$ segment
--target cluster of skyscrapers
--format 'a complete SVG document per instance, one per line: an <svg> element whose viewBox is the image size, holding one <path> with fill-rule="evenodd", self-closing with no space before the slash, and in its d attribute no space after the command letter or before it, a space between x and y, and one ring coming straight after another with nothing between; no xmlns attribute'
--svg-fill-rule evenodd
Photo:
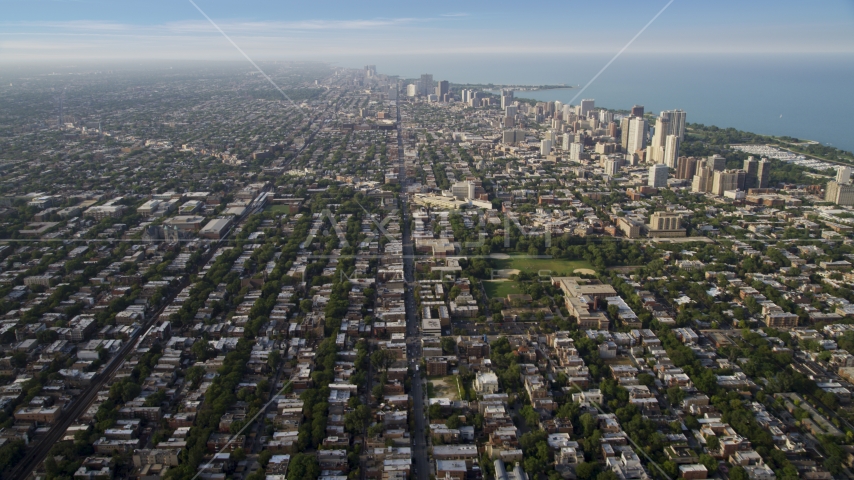
<svg viewBox="0 0 854 480"><path fill-rule="evenodd" d="M682 180L691 180L692 192L697 193L709 193L721 196L735 196L749 188L768 188L770 177L771 163L768 159L756 160L753 156L744 161L743 169L727 169L726 160L723 156L713 155L707 158L685 157L679 157L676 163L675 178ZM662 187L666 186L668 166L664 164L657 164L650 168L649 179L649 186Z"/></svg>
<svg viewBox="0 0 854 480"><path fill-rule="evenodd" d="M432 101L447 102L451 101L450 85L447 80L442 80L434 83L433 74L422 74L419 80L415 83L407 85L407 96L411 97L422 96L426 97Z"/></svg>
<svg viewBox="0 0 854 480"><path fill-rule="evenodd" d="M621 146L627 154L644 158L648 162L667 165L671 169L677 168L679 146L685 135L686 113L681 110L662 111L657 120L649 146L647 142L649 126L643 115L643 106L635 106L629 116L622 119L621 124Z"/></svg>
<svg viewBox="0 0 854 480"><path fill-rule="evenodd" d="M578 162L584 157L584 148L587 137L585 132L593 132L601 138L612 138L612 142L596 142L595 152L599 154L606 174L614 176L623 164L637 165L644 162L656 165L651 171L649 185L666 186L668 173L679 168L679 149L686 132L686 113L682 110L670 110L661 112L652 131L648 122L644 117L644 106L634 105L629 114L618 120L614 113L606 110L596 110L594 99L584 99L576 106L554 102L539 103L534 106L521 103L513 103L513 91L502 90L500 98L503 110L504 143L511 144L523 142L525 138L524 131L516 128L524 125L527 116L533 113L538 123L550 121L551 127L540 140L540 155L549 156L553 149L561 148L568 156L568 160ZM687 179L695 175L693 169Z"/></svg>
<svg viewBox="0 0 854 480"><path fill-rule="evenodd" d="M585 132L592 131L604 138L613 138L612 143L596 143L595 147L606 175L615 176L623 165L651 164L648 177L648 185L657 188L667 187L670 173L678 180L689 181L693 192L738 198L748 189L769 188L771 161L750 157L744 161L743 168L727 168L726 159L719 155L702 158L679 156L680 148L686 133L686 112L679 109L661 111L652 128L642 106L634 105L628 115L622 117L606 110L596 110L594 99L582 99L577 106L557 102L543 102L533 105L516 101L513 90L502 89L498 95L503 115L500 119L504 131L502 141L506 144L518 144L526 141L525 121L532 114L538 123L547 122L551 127L540 139L539 152L545 158L560 148L570 161L578 162L585 158ZM425 74L415 83L408 85L407 92L409 96L426 96L430 101L447 102L453 100L447 81L434 82L431 74ZM854 187L851 183L850 168L842 167L835 181L828 183L826 200L842 205L854 205ZM458 99L474 108L492 104L495 100L483 92L472 89L462 89Z"/></svg>

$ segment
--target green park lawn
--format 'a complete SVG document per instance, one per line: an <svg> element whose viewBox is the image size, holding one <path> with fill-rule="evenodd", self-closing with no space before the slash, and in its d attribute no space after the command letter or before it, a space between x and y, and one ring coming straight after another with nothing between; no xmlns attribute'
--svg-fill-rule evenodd
<svg viewBox="0 0 854 480"><path fill-rule="evenodd" d="M269 205L266 210L274 214L288 214L290 211L290 206L286 205Z"/></svg>
<svg viewBox="0 0 854 480"><path fill-rule="evenodd" d="M506 281L483 281L483 285L488 297L491 298L504 298L510 294L518 294L523 293L519 290L517 282L504 280Z"/></svg>
<svg viewBox="0 0 854 480"><path fill-rule="evenodd" d="M535 275L542 270L550 270L552 275L571 275L577 269L593 269L592 265L586 260L568 260L553 258L533 258L523 257L515 258L512 256L507 259L491 259L494 269L517 269L521 271Z"/></svg>

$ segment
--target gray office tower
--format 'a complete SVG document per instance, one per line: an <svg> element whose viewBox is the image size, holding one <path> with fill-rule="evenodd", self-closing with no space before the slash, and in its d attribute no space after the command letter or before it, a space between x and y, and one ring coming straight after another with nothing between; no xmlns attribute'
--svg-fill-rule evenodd
<svg viewBox="0 0 854 480"><path fill-rule="evenodd" d="M667 119L669 122L669 128L668 135L674 135L678 136L680 141L684 140L686 120L686 113L682 110L661 111L661 117Z"/></svg>
<svg viewBox="0 0 854 480"><path fill-rule="evenodd" d="M436 95L438 96L440 101L442 101L443 96L449 93L449 82L445 80L438 82L435 91Z"/></svg>
<svg viewBox="0 0 854 480"><path fill-rule="evenodd" d="M422 74L421 77L420 84L421 90L421 94L425 96L433 93L433 78L432 74Z"/></svg>
<svg viewBox="0 0 854 480"><path fill-rule="evenodd" d="M770 181L771 162L767 159L763 159L759 162L758 171L758 188L768 188Z"/></svg>
<svg viewBox="0 0 854 480"><path fill-rule="evenodd" d="M759 162L751 155L744 163L743 169L746 173L745 188L758 188L759 184L758 176Z"/></svg>

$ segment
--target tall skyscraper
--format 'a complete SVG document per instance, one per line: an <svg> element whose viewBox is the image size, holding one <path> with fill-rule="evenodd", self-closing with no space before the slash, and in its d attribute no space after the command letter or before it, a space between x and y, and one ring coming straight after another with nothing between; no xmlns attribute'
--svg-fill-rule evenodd
<svg viewBox="0 0 854 480"><path fill-rule="evenodd" d="M623 151L627 152L629 132L630 128L630 117L623 117L620 122L620 127L621 133L620 144Z"/></svg>
<svg viewBox="0 0 854 480"><path fill-rule="evenodd" d="M543 139L542 141L541 139L540 154L543 156L549 155L551 153L552 145L552 140L547 139Z"/></svg>
<svg viewBox="0 0 854 480"><path fill-rule="evenodd" d="M662 147L662 148L666 146L666 138L669 134L669 119L663 117L659 117L656 121L655 130L652 139L651 145L657 147Z"/></svg>
<svg viewBox="0 0 854 480"><path fill-rule="evenodd" d="M758 175L759 162L752 156L749 156L744 162L743 168L746 173L746 179L745 184L746 188L758 188L759 184Z"/></svg>
<svg viewBox="0 0 854 480"><path fill-rule="evenodd" d="M612 176L616 175L620 167L621 161L617 159L609 159L611 158L605 160L604 165L605 174Z"/></svg>
<svg viewBox="0 0 854 480"><path fill-rule="evenodd" d="M770 181L771 162L767 159L763 158L759 163L758 170L758 188L768 188Z"/></svg>
<svg viewBox="0 0 854 480"><path fill-rule="evenodd" d="M566 151L570 150L570 145L573 141L574 137L569 133L564 133L562 136L562 144L561 148Z"/></svg>
<svg viewBox="0 0 854 480"><path fill-rule="evenodd" d="M667 186L667 181L669 168L666 165L660 164L650 166L649 171L648 186L656 188L662 188Z"/></svg>
<svg viewBox="0 0 854 480"><path fill-rule="evenodd" d="M677 135L668 135L666 138L666 144L664 150L664 156L663 163L671 169L676 169L677 167L679 146L680 141Z"/></svg>
<svg viewBox="0 0 854 480"><path fill-rule="evenodd" d="M573 120L572 119L572 109L571 105L562 105L561 110L561 115L564 121L568 123Z"/></svg>
<svg viewBox="0 0 854 480"><path fill-rule="evenodd" d="M718 171L722 171L726 169L726 158L720 155L716 154L708 157L706 164L713 170Z"/></svg>
<svg viewBox="0 0 854 480"><path fill-rule="evenodd" d="M850 183L851 177L851 168L844 166L840 166L837 171L836 182L841 184L845 184Z"/></svg>
<svg viewBox="0 0 854 480"><path fill-rule="evenodd" d="M719 171L715 170L713 176L713 184L711 193L719 196L723 196L724 192L743 189L746 176L746 172L743 170L729 170Z"/></svg>
<svg viewBox="0 0 854 480"><path fill-rule="evenodd" d="M713 170L707 166L705 161L700 161L697 165L697 169L692 181L692 193L705 193L711 191L713 178Z"/></svg>
<svg viewBox="0 0 854 480"><path fill-rule="evenodd" d="M377 72L376 71L376 66L374 65L369 65L365 66L365 71L366 77L370 78L376 76Z"/></svg>
<svg viewBox="0 0 854 480"><path fill-rule="evenodd" d="M433 78L432 74L422 74L420 79L421 93L422 95L426 96L433 93Z"/></svg>
<svg viewBox="0 0 854 480"><path fill-rule="evenodd" d="M544 114L551 116L557 111L556 102L552 101L549 102L545 102L544 105Z"/></svg>
<svg viewBox="0 0 854 480"><path fill-rule="evenodd" d="M501 90L501 108L505 108L510 105L514 102L514 90Z"/></svg>
<svg viewBox="0 0 854 480"><path fill-rule="evenodd" d="M643 117L644 113L644 106L638 105L634 105L631 110L631 111L630 115L636 117Z"/></svg>
<svg viewBox="0 0 854 480"><path fill-rule="evenodd" d="M574 162L580 162L583 154L583 143L578 143L572 142L569 147L570 155L570 160Z"/></svg>
<svg viewBox="0 0 854 480"><path fill-rule="evenodd" d="M664 159L665 155L666 139L668 130L669 120L660 116L656 122L654 134L653 134L650 145L647 148L647 161L651 163L665 163Z"/></svg>
<svg viewBox="0 0 854 480"><path fill-rule="evenodd" d="M599 123L603 125L606 125L612 122L614 116L612 112L608 112L607 110L600 110L598 115Z"/></svg>
<svg viewBox="0 0 854 480"><path fill-rule="evenodd" d="M840 183L836 181L831 181L827 183L825 201L831 202L837 205L844 206L850 206L854 205L854 185Z"/></svg>
<svg viewBox="0 0 854 480"><path fill-rule="evenodd" d="M587 118L590 112L594 111L595 99L583 99L580 104L579 115L583 118Z"/></svg>
<svg viewBox="0 0 854 480"><path fill-rule="evenodd" d="M666 135L677 135L680 141L684 139L686 119L686 113L682 110L661 111L661 117L666 118L669 122L669 129Z"/></svg>
<svg viewBox="0 0 854 480"><path fill-rule="evenodd" d="M436 95L439 97L440 101L445 95L449 93L449 82L445 80L438 82L435 91Z"/></svg>
<svg viewBox="0 0 854 480"><path fill-rule="evenodd" d="M696 157L680 157L677 162L676 179L691 180L696 173L697 166L698 160Z"/></svg>
<svg viewBox="0 0 854 480"><path fill-rule="evenodd" d="M418 93L419 85L414 84L410 84L408 85L407 86L407 96L410 97L414 97L418 95Z"/></svg>
<svg viewBox="0 0 854 480"><path fill-rule="evenodd" d="M647 122L642 118L632 118L629 123L629 131L626 150L631 154L644 149L646 144L647 126Z"/></svg>

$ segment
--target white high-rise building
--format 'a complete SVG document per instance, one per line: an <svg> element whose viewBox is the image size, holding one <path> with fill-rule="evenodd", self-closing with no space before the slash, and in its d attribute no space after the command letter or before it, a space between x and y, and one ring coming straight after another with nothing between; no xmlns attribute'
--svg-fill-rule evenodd
<svg viewBox="0 0 854 480"><path fill-rule="evenodd" d="M649 171L648 186L656 188L662 188L667 186L667 181L669 168L663 164L657 164L650 166Z"/></svg>
<svg viewBox="0 0 854 480"><path fill-rule="evenodd" d="M674 135L668 135L666 138L666 144L664 150L664 154L663 163L671 169L675 170L677 167L679 148L680 142L678 136Z"/></svg>
<svg viewBox="0 0 854 480"><path fill-rule="evenodd" d="M551 144L553 145L556 143L557 139L557 135L555 131L554 130L550 130L546 132L546 139L553 143Z"/></svg>
<svg viewBox="0 0 854 480"><path fill-rule="evenodd" d="M594 110L595 100L593 99L584 99L581 100L579 112L580 116L587 119L589 113Z"/></svg>
<svg viewBox="0 0 854 480"><path fill-rule="evenodd" d="M666 118L669 122L667 135L677 135L680 141L684 140L686 120L686 112L682 110L671 110L667 111L662 111L660 118Z"/></svg>
<svg viewBox="0 0 854 480"><path fill-rule="evenodd" d="M414 97L418 95L418 85L414 84L411 84L407 85L407 96L410 97Z"/></svg>
<svg viewBox="0 0 854 480"><path fill-rule="evenodd" d="M505 108L510 105L514 102L514 90L501 90L501 108Z"/></svg>
<svg viewBox="0 0 854 480"><path fill-rule="evenodd" d="M645 148L647 131L647 122L642 118L632 118L629 123L629 131L626 149L628 153L632 154Z"/></svg>
<svg viewBox="0 0 854 480"><path fill-rule="evenodd" d="M476 186L471 182L460 182L452 185L451 188L451 192L453 196L459 199L465 200L469 200L475 198L475 190Z"/></svg>
<svg viewBox="0 0 854 480"><path fill-rule="evenodd" d="M611 176L615 176L618 172L621 161L616 159L606 159L604 165L605 174Z"/></svg>
<svg viewBox="0 0 854 480"><path fill-rule="evenodd" d="M836 182L840 184L846 184L850 182L851 178L851 168L844 166L840 166L837 171Z"/></svg>
<svg viewBox="0 0 854 480"><path fill-rule="evenodd" d="M566 151L570 150L570 145L573 141L574 140L574 136L572 134L568 133L564 133L562 136L562 149Z"/></svg>
<svg viewBox="0 0 854 480"><path fill-rule="evenodd" d="M580 162L581 158L583 154L583 144L574 142L569 145L570 156L570 160L574 162Z"/></svg>
<svg viewBox="0 0 854 480"><path fill-rule="evenodd" d="M669 120L660 116L656 122L654 133L650 143L647 147L647 152L646 161L654 164L665 163L665 157L666 139L668 130Z"/></svg>
<svg viewBox="0 0 854 480"><path fill-rule="evenodd" d="M609 123L613 122L613 118L614 116L612 112L608 112L607 110L601 110L600 109L598 118L600 124L605 125L609 124Z"/></svg>
<svg viewBox="0 0 854 480"><path fill-rule="evenodd" d="M826 187L826 195L825 200L842 206L850 206L854 205L854 185L841 183L834 181L829 181Z"/></svg>
<svg viewBox="0 0 854 480"><path fill-rule="evenodd" d="M568 122L572 113L573 113L573 109L572 106L567 104L562 106L562 116L564 120Z"/></svg>
<svg viewBox="0 0 854 480"><path fill-rule="evenodd" d="M552 145L552 141L548 139L543 139L545 140L541 140L540 154L543 156L549 155L551 153Z"/></svg>
<svg viewBox="0 0 854 480"><path fill-rule="evenodd" d="M663 163L664 157L664 148L660 147L654 146L650 144L646 148L645 154L646 154L645 159L647 163L655 163L653 164Z"/></svg>

